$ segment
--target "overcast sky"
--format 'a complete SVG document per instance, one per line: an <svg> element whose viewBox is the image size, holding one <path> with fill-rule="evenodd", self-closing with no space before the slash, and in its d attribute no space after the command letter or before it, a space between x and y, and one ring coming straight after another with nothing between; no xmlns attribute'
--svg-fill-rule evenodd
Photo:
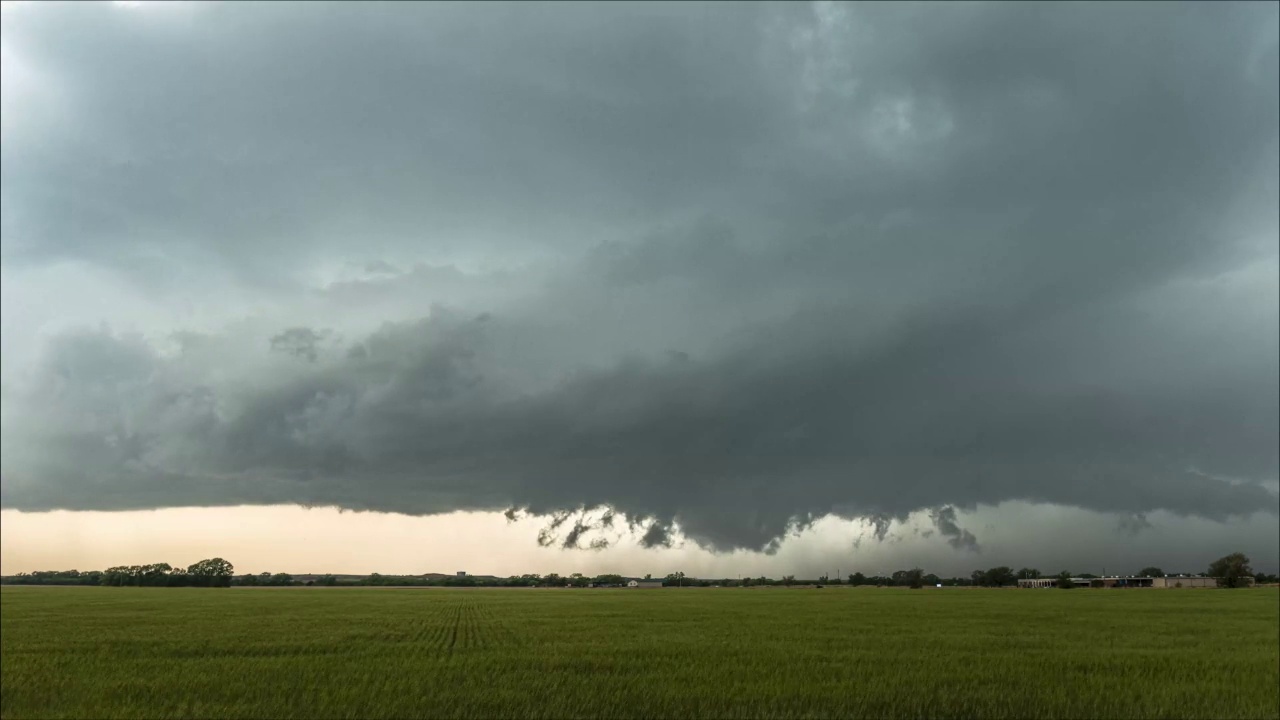
<svg viewBox="0 0 1280 720"><path fill-rule="evenodd" d="M1263 569L1280 566L1280 289L1280 72L1277 3L708 4L4 3L0 147L0 487L5 571L224 556L248 570L536 572L808 572L895 564L951 573L1000 564L1038 564L1048 571L1149 563L1198 571L1224 552L1243 550Z"/></svg>

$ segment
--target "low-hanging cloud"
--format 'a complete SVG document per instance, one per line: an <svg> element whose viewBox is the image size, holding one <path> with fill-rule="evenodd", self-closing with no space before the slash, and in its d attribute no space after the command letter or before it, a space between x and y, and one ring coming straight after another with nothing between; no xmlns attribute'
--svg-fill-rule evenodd
<svg viewBox="0 0 1280 720"><path fill-rule="evenodd" d="M975 551L979 550L979 545L973 533L959 526L956 520L956 511L950 505L933 510L930 514L930 518L939 534L947 539L948 544L955 548L960 548Z"/></svg>
<svg viewBox="0 0 1280 720"><path fill-rule="evenodd" d="M1142 517L1159 510L1219 520L1278 510L1276 38L1256 28L1275 20L1274 6L755 6L725 15L714 8L552 8L570 24L543 29L566 42L535 42L517 6L403 10L403 28L384 7L299 17L282 10L219 8L195 26L167 16L135 26L102 11L55 10L5 27L6 48L60 81L63 96L100 110L101 123L43 128L5 117L3 237L6 278L70 258L129 279L158 304L175 292L164 271L130 258L157 257L161 267L203 257L261 303L251 320L141 331L79 328L29 335L37 359L6 374L0 504L9 509L124 509L166 506L301 503L414 514L509 509L508 518L544 517L539 544L599 550L628 535L645 547L671 547L679 536L716 550L774 550L786 536L830 515L869 520L882 540L894 520L925 509L939 537L955 549L980 550L979 538L959 525L954 510L1017 499ZM254 114L204 117L197 96L177 84L183 68L154 63L187 39L201 47L244 50L223 72L202 77L246 109L289 82L295 105L273 105L291 130L259 125ZM415 35L478 24L494 54L469 64L482 47L417 42ZM77 24L98 12L101 30L78 56L50 25L60 12ZM178 112L190 135L151 136L135 125ZM341 102L299 68L337 68ZM320 59L324 42L342 27L347 66ZM284 53L268 31L285 26L302 37L296 54ZM318 282L316 264L355 268L356 277ZM68 163L97 132L112 147ZM89 66L94 53L128 49L116 66ZM462 247L500 267L442 259ZM176 92L162 108L151 92Z"/></svg>

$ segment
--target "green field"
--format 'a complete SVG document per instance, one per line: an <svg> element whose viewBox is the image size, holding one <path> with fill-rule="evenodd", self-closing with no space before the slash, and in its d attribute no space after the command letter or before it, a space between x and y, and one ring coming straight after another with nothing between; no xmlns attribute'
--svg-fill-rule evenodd
<svg viewBox="0 0 1280 720"><path fill-rule="evenodd" d="M1276 589L1224 590L712 589L616 590L3 588L0 597L0 712L4 718L102 718L719 717L1121 717L1280 718L1280 593Z"/></svg>

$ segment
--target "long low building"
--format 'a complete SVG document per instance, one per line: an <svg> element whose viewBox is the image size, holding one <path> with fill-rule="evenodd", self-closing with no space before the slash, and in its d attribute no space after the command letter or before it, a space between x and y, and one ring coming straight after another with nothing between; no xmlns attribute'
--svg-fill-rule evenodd
<svg viewBox="0 0 1280 720"><path fill-rule="evenodd" d="M1186 576L1186 577L1175 576L1173 577L1166 577L1152 578L1153 582L1152 587L1163 588L1210 588L1217 587L1218 578ZM1248 584L1253 585L1252 577Z"/></svg>
<svg viewBox="0 0 1280 720"><path fill-rule="evenodd" d="M1218 584L1218 578L1195 576L1175 576L1157 577L1135 576L1109 576L1096 578L1070 578L1075 587L1128 588L1215 588ZM1058 579L1054 578L1022 579L1017 581L1019 588L1050 588L1057 587ZM1244 583L1251 587L1254 583L1253 578L1247 578Z"/></svg>
<svg viewBox="0 0 1280 720"><path fill-rule="evenodd" d="M1017 581L1019 588L1056 588L1058 584L1058 577L1049 577L1051 578L1021 579ZM1090 580L1086 578L1077 578L1073 577L1071 580L1073 585L1077 587L1089 587Z"/></svg>
<svg viewBox="0 0 1280 720"><path fill-rule="evenodd" d="M1101 580L1101 586L1105 588L1147 588L1154 587L1154 582L1156 578L1144 576L1107 576L1109 577L1096 578L1092 580ZM1091 587L1096 586L1096 583L1091 582Z"/></svg>

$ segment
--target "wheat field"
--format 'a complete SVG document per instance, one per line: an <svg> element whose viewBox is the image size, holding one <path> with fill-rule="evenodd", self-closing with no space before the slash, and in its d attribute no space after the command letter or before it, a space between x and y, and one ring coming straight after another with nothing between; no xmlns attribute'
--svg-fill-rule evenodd
<svg viewBox="0 0 1280 720"><path fill-rule="evenodd" d="M1280 718L1280 593L1276 589L1214 590L741 589L589 590L35 588L4 587L0 595L0 714L5 718L752 718L921 717L992 718Z"/></svg>

